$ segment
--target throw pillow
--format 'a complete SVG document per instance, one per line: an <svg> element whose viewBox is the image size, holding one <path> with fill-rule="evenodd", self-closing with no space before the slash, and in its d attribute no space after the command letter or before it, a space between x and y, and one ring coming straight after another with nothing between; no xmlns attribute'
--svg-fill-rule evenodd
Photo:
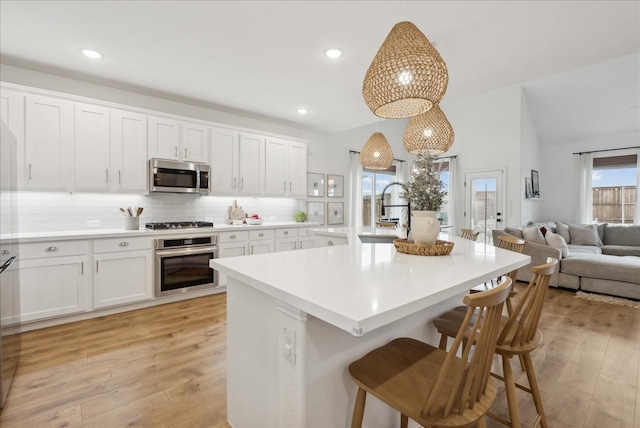
<svg viewBox="0 0 640 428"><path fill-rule="evenodd" d="M567 244L562 236L549 231L545 236L547 244L550 246L561 250L562 256L565 259L568 255L568 248Z"/></svg>
<svg viewBox="0 0 640 428"><path fill-rule="evenodd" d="M519 238L523 238L522 231L522 229L513 227L505 227L504 232L505 232L511 235L515 236Z"/></svg>
<svg viewBox="0 0 640 428"><path fill-rule="evenodd" d="M547 229L548 228L545 228L544 226L540 228L540 232L541 230L542 235L546 237Z"/></svg>
<svg viewBox="0 0 640 428"><path fill-rule="evenodd" d="M523 238L528 241L541 244L546 245L545 239L540 230L535 226L534 225L523 228Z"/></svg>
<svg viewBox="0 0 640 428"><path fill-rule="evenodd" d="M597 231L597 226L594 224L583 225L569 224L569 230L571 238L571 243L575 245L585 245L598 246L599 239Z"/></svg>
<svg viewBox="0 0 640 428"><path fill-rule="evenodd" d="M560 222L556 223L557 230L557 234L558 234L563 237L563 238L567 244L573 243L571 241L571 237L568 225Z"/></svg>

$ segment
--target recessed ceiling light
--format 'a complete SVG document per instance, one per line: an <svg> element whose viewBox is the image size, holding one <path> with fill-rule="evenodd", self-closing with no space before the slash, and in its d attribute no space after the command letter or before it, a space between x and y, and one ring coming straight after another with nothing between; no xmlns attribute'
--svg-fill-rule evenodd
<svg viewBox="0 0 640 428"><path fill-rule="evenodd" d="M297 109L297 112L302 115L308 113L308 109L303 107Z"/></svg>
<svg viewBox="0 0 640 428"><path fill-rule="evenodd" d="M94 50L88 49L83 49L82 52L84 55L90 58L94 59L98 59L102 58L102 54Z"/></svg>
<svg viewBox="0 0 640 428"><path fill-rule="evenodd" d="M342 51L341 50L336 48L332 48L325 51L326 56L327 56L334 59L339 57L342 55Z"/></svg>

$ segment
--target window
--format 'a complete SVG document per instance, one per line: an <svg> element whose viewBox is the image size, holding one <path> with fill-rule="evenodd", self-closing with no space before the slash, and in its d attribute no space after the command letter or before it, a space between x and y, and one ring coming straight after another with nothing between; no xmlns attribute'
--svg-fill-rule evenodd
<svg viewBox="0 0 640 428"><path fill-rule="evenodd" d="M398 207L386 208L382 213L382 194L384 189L390 184L397 181L395 165L384 171L376 170L370 170L364 169L362 173L362 226L369 227L381 223L393 223L397 225L401 218L405 221L406 211L402 213L402 208ZM401 186L395 185L387 188L384 197L384 202L385 206L392 205L398 205L404 203L400 198L402 191Z"/></svg>
<svg viewBox="0 0 640 428"><path fill-rule="evenodd" d="M637 164L637 155L622 155L618 156L594 157L593 162L591 179L593 216L594 220L600 223L610 223L633 224L636 212L637 190L636 184L638 175Z"/></svg>

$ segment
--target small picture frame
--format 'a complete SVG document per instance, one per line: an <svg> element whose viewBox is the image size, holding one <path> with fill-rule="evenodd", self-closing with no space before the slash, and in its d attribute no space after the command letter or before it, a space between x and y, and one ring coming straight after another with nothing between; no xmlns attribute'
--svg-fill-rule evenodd
<svg viewBox="0 0 640 428"><path fill-rule="evenodd" d="M307 197L324 197L325 193L325 178L324 174L316 173L307 173Z"/></svg>
<svg viewBox="0 0 640 428"><path fill-rule="evenodd" d="M533 197L532 182L530 177L525 177L525 198L527 198L528 199Z"/></svg>
<svg viewBox="0 0 640 428"><path fill-rule="evenodd" d="M329 197L342 198L344 195L344 176L340 175L327 174L327 196Z"/></svg>
<svg viewBox="0 0 640 428"><path fill-rule="evenodd" d="M327 202L327 224L330 225L344 224L344 202Z"/></svg>
<svg viewBox="0 0 640 428"><path fill-rule="evenodd" d="M324 202L307 202L307 222L317 222L321 224L325 224L325 209Z"/></svg>
<svg viewBox="0 0 640 428"><path fill-rule="evenodd" d="M532 193L532 198L537 198L540 196L539 183L539 178L538 171L534 170L531 170Z"/></svg>

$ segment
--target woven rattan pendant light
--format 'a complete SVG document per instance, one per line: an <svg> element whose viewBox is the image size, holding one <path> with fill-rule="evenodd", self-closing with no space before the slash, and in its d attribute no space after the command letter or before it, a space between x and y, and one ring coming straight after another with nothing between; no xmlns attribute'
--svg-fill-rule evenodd
<svg viewBox="0 0 640 428"><path fill-rule="evenodd" d="M394 26L375 56L365 76L362 91L366 103L375 115L385 118L408 118L427 111L440 102L446 91L448 83L448 73L446 65L438 52L431 44L424 34L411 22L400 22Z"/></svg>
<svg viewBox="0 0 640 428"><path fill-rule="evenodd" d="M364 169L383 170L388 169L391 165L394 158L392 150L386 138L381 132L375 132L366 142L360 154L360 162Z"/></svg>
<svg viewBox="0 0 640 428"><path fill-rule="evenodd" d="M432 109L425 113L412 117L409 122L403 136L403 144L407 151L412 154L425 154L436 155L444 153L450 148L453 143L454 137L454 132L448 120L437 104Z"/></svg>

